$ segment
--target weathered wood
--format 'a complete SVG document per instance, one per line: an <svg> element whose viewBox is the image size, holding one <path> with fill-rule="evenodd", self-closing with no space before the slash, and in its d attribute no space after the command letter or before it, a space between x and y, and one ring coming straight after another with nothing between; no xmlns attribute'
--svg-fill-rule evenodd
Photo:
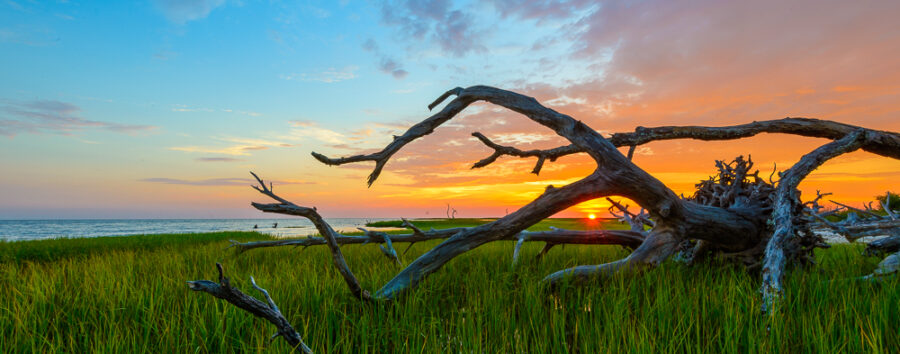
<svg viewBox="0 0 900 354"><path fill-rule="evenodd" d="M892 236L877 240L869 243L864 251L864 254L869 255L876 255L884 253L888 253L900 251L900 234Z"/></svg>
<svg viewBox="0 0 900 354"><path fill-rule="evenodd" d="M504 217L481 226L425 232L405 221L413 233L397 236L367 230L363 237L340 235L312 208L299 206L276 195L254 174L260 185L255 189L279 202L272 204L251 203L258 210L304 217L313 222L322 237L300 240L260 242L234 245L242 250L279 245L328 245L335 265L355 297L365 300L390 300L411 289L455 257L490 242L501 240L517 240L516 255L523 242L546 241L540 257L556 244L592 242L635 245L634 250L626 258L605 264L574 267L548 275L544 281L554 287L568 281L583 283L601 281L615 274L632 274L656 266L667 259L684 243L696 242L694 249L742 259L750 268L763 264L763 291L765 308L770 310L781 291L781 277L788 262L808 262L814 247L822 246L819 236L813 235L796 187L810 172L830 158L858 149L893 158L900 158L900 137L897 133L866 129L842 123L804 118L788 118L724 127L639 127L632 133L617 133L608 139L581 122L542 105L534 99L517 93L486 86L450 89L428 106L430 110L455 95L441 110L408 129L381 150L370 154L333 158L313 152L314 158L330 166L371 160L376 164L367 180L369 187L375 182L391 157L410 142L429 134L473 103L483 101L517 112L568 140L570 145L547 150L523 150L496 144L480 133L472 134L495 152L474 164L473 169L490 165L503 155L538 158L532 173L539 173L545 161L576 153L586 153L598 167L582 179L562 187L549 186L536 199ZM661 182L631 161L636 146L654 141L675 139L726 140L753 136L761 133L781 133L835 140L808 154L783 174L775 187L770 174L768 183L752 170L752 161L739 158L729 163L717 160L718 175L699 183L697 193L682 199ZM411 243L440 238L445 240L410 263L373 295L362 288L343 258L339 244L364 243L384 243L383 252L400 262L392 243L401 242ZM523 231L541 220L582 202L611 195L631 199L648 213L633 214L622 208L622 217L632 224L632 230L589 232L554 230L546 232ZM891 255L879 272L892 272L900 256ZM864 228L857 224L839 226L846 230L855 227L857 233L873 232L885 227ZM629 146L628 156L623 155L617 147ZM211 284L195 283L199 289ZM642 230L645 224L653 227L648 231Z"/></svg>
<svg viewBox="0 0 900 354"><path fill-rule="evenodd" d="M250 278L252 286L263 294L268 303L265 303L232 287L228 278L224 276L223 266L217 262L216 266L219 274L218 283L207 280L190 281L186 282L191 290L205 292L230 303L256 316L264 319L275 325L278 330L272 338L281 337L293 348L304 353L312 353L311 349L305 344L300 336L281 312L266 290L258 286L253 278Z"/></svg>
<svg viewBox="0 0 900 354"><path fill-rule="evenodd" d="M775 230L766 247L762 276L763 312L770 311L775 304L782 291L781 283L786 262L788 261L787 253L794 252L790 240L795 237L796 232L794 219L802 205L799 199L798 185L807 175L826 161L839 155L859 149L868 139L868 134L861 130L857 130L840 139L822 146L810 153L805 155L794 165L783 174L776 189L773 216Z"/></svg>
<svg viewBox="0 0 900 354"><path fill-rule="evenodd" d="M363 300L371 300L369 292L363 289L345 261L336 238L339 234L319 215L315 208L311 208L299 206L278 196L272 191L271 187L267 188L263 180L255 174L251 172L255 179L259 182L260 186L252 186L259 192L279 202L278 204L268 204L250 203L254 208L266 212L273 212L304 217L311 221L319 232L324 238L331 251L333 262L354 296Z"/></svg>
<svg viewBox="0 0 900 354"><path fill-rule="evenodd" d="M601 281L611 276L618 274L622 275L636 273L658 265L674 253L678 244L682 239L679 230L658 224L651 232L646 240L626 258L613 262L597 265L587 265L570 268L553 273L544 278L543 282L554 288L565 282L571 282L577 284L592 283Z"/></svg>
<svg viewBox="0 0 900 354"><path fill-rule="evenodd" d="M868 133L873 134L872 140L863 145L862 149L868 152L900 160L900 133L868 129L857 126L830 121L810 118L788 117L782 119L759 121L746 124L719 127L699 126L683 126L637 127L634 132L613 134L608 140L616 147L634 147L655 141L685 139L710 141L723 140L732 140L750 137L763 133L777 133L831 139L838 139L855 130L863 129ZM574 144L557 147L552 149L523 151L516 148L497 144L485 137L479 139L500 154L490 162L503 155L522 157L542 157L553 161L563 156L585 152L585 150ZM487 166L488 162L478 167ZM634 151L630 148L629 153Z"/></svg>
<svg viewBox="0 0 900 354"><path fill-rule="evenodd" d="M618 218L620 222L626 223L630 225L632 231L644 233L644 225L651 227L655 226L655 224L645 212L645 211L642 207L636 215L628 210L629 205L623 205L619 202L608 197L605 199L611 203L611 205L608 210L611 216ZM614 209L618 209L621 214L617 213Z"/></svg>
<svg viewBox="0 0 900 354"><path fill-rule="evenodd" d="M896 252L886 257L881 261L873 272L873 273L863 277L865 279L874 280L878 280L886 276L891 275L896 275L900 270L900 252Z"/></svg>
<svg viewBox="0 0 900 354"><path fill-rule="evenodd" d="M626 230L571 230L555 228L551 231L522 231L529 235L525 242L544 242L558 244L607 245L620 245L632 248L638 247L645 237L643 233ZM335 237L336 242L341 245L374 243L379 244L386 242L381 234L388 237L392 243L414 243L424 241L448 238L468 228L439 229L410 234L397 234L378 233L379 237L361 236L351 236L339 234ZM229 248L236 248L240 253L259 248L285 246L304 247L326 245L327 241L323 237L310 236L303 238L266 241L253 241L242 243L233 241ZM500 240L518 240L518 234L514 234Z"/></svg>

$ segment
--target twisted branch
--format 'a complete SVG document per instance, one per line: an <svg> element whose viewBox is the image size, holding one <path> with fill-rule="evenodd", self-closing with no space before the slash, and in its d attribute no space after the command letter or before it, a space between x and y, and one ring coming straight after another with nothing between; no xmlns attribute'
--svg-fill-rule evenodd
<svg viewBox="0 0 900 354"><path fill-rule="evenodd" d="M799 201L797 187L802 180L811 172L826 161L839 155L857 150L870 138L868 133L864 130L858 130L848 134L844 137L822 146L803 156L800 161L783 173L776 190L773 217L775 230L766 247L762 273L763 279L761 290L763 297L763 311L766 312L772 309L782 291L781 282L786 261L786 252L792 252L789 241L796 236L796 230L793 221L793 216L802 205Z"/></svg>
<svg viewBox="0 0 900 354"><path fill-rule="evenodd" d="M616 147L629 147L628 157L630 161L635 147L654 141L688 139L708 141L741 139L764 133L779 133L836 140L856 130L863 129L874 137L861 147L864 151L900 160L900 134L884 131L868 129L852 125L811 118L789 118L761 121L739 125L718 127L698 126L684 126L638 127L632 133L614 133L608 140ZM560 157L586 151L573 144L557 147L552 149L523 151L514 147L499 145L480 134L479 140L496 151L494 155L479 162L479 167L484 167L503 155L522 157L538 157L540 162L541 157L549 158L553 161Z"/></svg>

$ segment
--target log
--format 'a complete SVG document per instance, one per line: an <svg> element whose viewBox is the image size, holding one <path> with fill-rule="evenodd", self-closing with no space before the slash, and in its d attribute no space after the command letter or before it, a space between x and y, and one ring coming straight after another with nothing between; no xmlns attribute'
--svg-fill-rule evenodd
<svg viewBox="0 0 900 354"><path fill-rule="evenodd" d="M393 155L411 142L429 134L473 103L483 101L517 112L568 140L569 145L547 150L523 150L494 143L484 135L476 132L472 135L494 151L491 155L474 164L472 168L484 168L504 155L538 158L532 173L539 173L544 163L574 153L585 153L598 165L590 174L566 186L548 186L542 194L516 211L484 225L446 230L423 231L408 223L411 234L395 235L366 230L363 237L338 234L313 207L303 207L280 197L253 173L260 185L253 188L278 202L269 204L251 203L257 210L305 217L313 222L322 237L299 240L269 241L232 245L240 250L287 245L328 245L332 260L353 295L363 301L389 301L412 289L455 257L487 243L502 240L517 240L515 255L523 242L538 241L547 242L537 257L544 256L555 244L576 243L611 243L635 246L633 251L623 259L603 264L578 266L552 273L543 282L555 288L564 283L597 283L611 276L635 274L663 263L684 244L693 242L702 253L713 252L742 261L751 268L762 265L764 310L772 312L782 291L781 280L787 264L811 264L812 248L824 246L812 230L806 205L800 201L797 186L814 169L835 156L858 149L900 160L900 134L863 128L836 122L805 118L788 118L722 127L701 126L638 128L632 133L615 133L608 139L582 122L544 106L532 97L488 86L450 89L428 106L431 110L453 97L441 110L411 127L376 153L333 158L314 152L313 158L329 166L368 161L376 163L366 182L371 187ZM694 196L681 198L657 179L632 162L634 147L654 141L677 139L726 140L753 136L761 133L783 133L834 140L811 152L783 173L778 183L760 178L750 159L738 158L731 162L717 161L718 174L698 184ZM374 294L362 288L343 257L340 244L371 243L384 244L383 252L399 264L400 260L392 245L398 242L412 243L430 239L444 239L441 243L411 262ZM645 211L634 215L621 205L621 217L632 225L632 230L589 232L562 230L531 232L524 231L541 220L582 202L612 196L629 198ZM196 290L227 296L232 304L268 319L284 332L293 336L272 312L277 310L270 298L269 311L260 311L260 303L233 294L239 293L228 285L220 270L220 284L201 281L189 283ZM869 227L858 224L839 226L857 234L897 230L895 223ZM893 254L886 258L876 272L878 276L895 273L900 256ZM617 148L629 146L628 156L623 155ZM821 194L812 203L815 215Z"/></svg>

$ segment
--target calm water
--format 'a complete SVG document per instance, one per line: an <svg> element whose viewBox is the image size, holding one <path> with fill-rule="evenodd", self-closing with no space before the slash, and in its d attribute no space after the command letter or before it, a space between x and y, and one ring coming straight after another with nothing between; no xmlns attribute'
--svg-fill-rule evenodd
<svg viewBox="0 0 900 354"><path fill-rule="evenodd" d="M175 233L197 233L221 231L256 231L283 237L302 236L317 233L312 223L305 219L159 219L137 220L133 219L107 220L0 220L0 240L13 241L66 237L70 238L127 235ZM326 219L337 231L349 231L365 225L367 221L388 220L376 218L334 218ZM276 222L278 227L273 227ZM254 229L255 224L258 228Z"/></svg>

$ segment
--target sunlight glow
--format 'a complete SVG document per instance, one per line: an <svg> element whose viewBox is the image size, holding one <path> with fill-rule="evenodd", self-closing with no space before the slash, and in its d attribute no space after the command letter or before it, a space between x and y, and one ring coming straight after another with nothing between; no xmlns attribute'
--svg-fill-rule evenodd
<svg viewBox="0 0 900 354"><path fill-rule="evenodd" d="M592 213L588 215L588 218L592 220L596 219L596 215Z"/></svg>

